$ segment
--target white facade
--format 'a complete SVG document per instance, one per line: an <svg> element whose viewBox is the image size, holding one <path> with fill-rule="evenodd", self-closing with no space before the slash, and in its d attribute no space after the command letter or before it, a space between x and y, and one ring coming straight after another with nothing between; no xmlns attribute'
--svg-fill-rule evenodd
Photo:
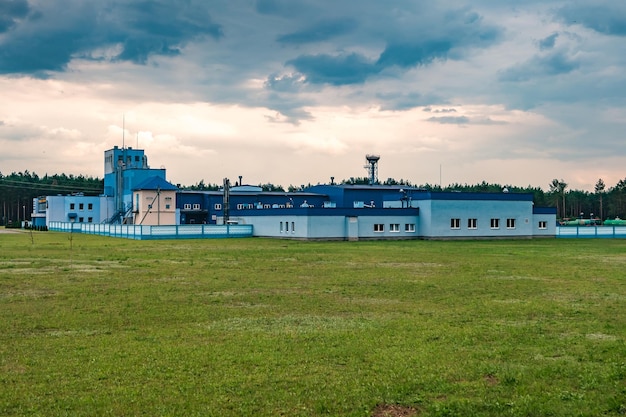
<svg viewBox="0 0 626 417"><path fill-rule="evenodd" d="M46 226L50 221L65 222L90 223L100 223L104 222L114 214L114 201L113 197L101 196L91 196L71 195L69 196L46 196Z"/></svg>

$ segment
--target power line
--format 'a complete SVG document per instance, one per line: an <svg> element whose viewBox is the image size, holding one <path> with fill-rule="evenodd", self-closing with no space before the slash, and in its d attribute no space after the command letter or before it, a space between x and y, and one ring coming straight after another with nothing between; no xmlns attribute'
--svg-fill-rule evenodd
<svg viewBox="0 0 626 417"><path fill-rule="evenodd" d="M102 193L103 188L79 187L81 186L73 185L51 184L34 183L23 181L10 180L2 178L0 181L0 187L3 187L17 189L22 189L36 191L50 190L74 192Z"/></svg>

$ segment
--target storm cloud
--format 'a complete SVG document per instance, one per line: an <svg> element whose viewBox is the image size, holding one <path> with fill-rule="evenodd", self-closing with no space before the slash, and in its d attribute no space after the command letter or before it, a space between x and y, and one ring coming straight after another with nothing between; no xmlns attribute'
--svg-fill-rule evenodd
<svg viewBox="0 0 626 417"><path fill-rule="evenodd" d="M328 0L152 0L105 0L91 3L82 0L6 0L0 3L0 121L0 161L3 170L64 171L69 159L82 174L101 175L100 150L132 137L136 146L145 147L152 161L160 160L181 183L220 181L224 175L244 175L262 182L301 183L361 175L362 153L381 153L381 172L388 161L386 177L408 178L417 183L434 181L429 176L445 164L450 182L482 181L545 185L557 176L581 187L591 187L601 175L608 185L624 177L622 147L626 108L626 57L622 51L626 28L626 4L606 0L478 1L464 4L450 0L432 2L363 0L355 4ZM27 149L38 166L20 166L29 158L18 148Z"/></svg>

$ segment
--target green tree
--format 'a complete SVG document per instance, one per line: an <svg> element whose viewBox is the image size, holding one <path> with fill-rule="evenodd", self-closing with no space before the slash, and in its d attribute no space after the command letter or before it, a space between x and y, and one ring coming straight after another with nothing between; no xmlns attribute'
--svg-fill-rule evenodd
<svg viewBox="0 0 626 417"><path fill-rule="evenodd" d="M599 203L599 216L600 220L604 220L603 215L603 197L605 190L606 187L604 182L602 178L600 178L595 185L594 190L596 196L597 196Z"/></svg>
<svg viewBox="0 0 626 417"><path fill-rule="evenodd" d="M562 205L560 208L561 218L566 217L566 211L565 198L566 194L565 191L568 185L563 180L553 179L549 186L550 188L550 192L556 197L557 216L559 212L559 201L562 201Z"/></svg>

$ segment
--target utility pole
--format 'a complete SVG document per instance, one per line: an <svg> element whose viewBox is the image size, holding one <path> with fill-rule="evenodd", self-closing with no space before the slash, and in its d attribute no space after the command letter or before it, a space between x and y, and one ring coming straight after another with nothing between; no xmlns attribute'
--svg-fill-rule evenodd
<svg viewBox="0 0 626 417"><path fill-rule="evenodd" d="M230 182L228 178L224 178L223 183L223 200L224 220L224 224L228 224L229 218L229 210L230 188Z"/></svg>

